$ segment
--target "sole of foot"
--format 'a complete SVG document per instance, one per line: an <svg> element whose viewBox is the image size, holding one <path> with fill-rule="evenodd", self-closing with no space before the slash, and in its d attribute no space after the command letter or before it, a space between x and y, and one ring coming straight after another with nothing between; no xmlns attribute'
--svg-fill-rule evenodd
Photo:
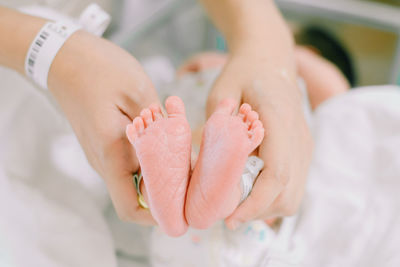
<svg viewBox="0 0 400 267"><path fill-rule="evenodd" d="M168 116L164 116L159 105L153 105L146 109L142 110L141 114L133 120L132 124L128 125L126 132L128 139L134 147L139 161L146 193L145 199L147 199L150 210L153 216L163 231L170 236L179 236L185 233L188 227L184 213L185 200L189 178L191 147L191 134L190 127L186 118L184 105L181 99L175 96L167 98L165 105Z"/></svg>
<svg viewBox="0 0 400 267"><path fill-rule="evenodd" d="M237 106L236 101L232 99L226 99L221 102L207 122L204 128L200 153L193 172L188 190L185 209L186 218L190 226L201 229L208 228L218 220L226 218L235 210L239 203L242 194L241 190L240 181L247 159L250 153L256 149L264 138L264 129L257 112L253 111L250 105L246 104L241 105L238 113L234 114Z"/></svg>

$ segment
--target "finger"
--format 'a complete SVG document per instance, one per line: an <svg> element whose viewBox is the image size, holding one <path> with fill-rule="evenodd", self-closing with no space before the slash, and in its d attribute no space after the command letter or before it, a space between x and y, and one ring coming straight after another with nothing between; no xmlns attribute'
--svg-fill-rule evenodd
<svg viewBox="0 0 400 267"><path fill-rule="evenodd" d="M255 183L252 191L248 198L236 209L232 215L225 219L225 223L229 229L235 229L245 222L259 218L265 214L266 207L269 207L275 200L284 188L284 184L279 179L277 175L274 175L267 170L263 170L257 179Z"/></svg>
<svg viewBox="0 0 400 267"><path fill-rule="evenodd" d="M275 200L265 211L259 218L263 219L274 217L282 217L291 216L297 213L305 192L305 187L300 185L304 185L308 176L307 173L296 172L296 174L291 174L292 178L289 178L287 183L283 190Z"/></svg>
<svg viewBox="0 0 400 267"><path fill-rule="evenodd" d="M128 174L118 179L107 179L106 181L108 190L117 213L120 219L124 221L136 223L146 225L157 225L150 212L150 211L139 206L137 199L137 194L133 180L132 174Z"/></svg>
<svg viewBox="0 0 400 267"><path fill-rule="evenodd" d="M128 88L124 91L125 95L119 100L118 105L119 111L127 117L132 121L135 117L139 116L140 112L145 108L149 107L150 105L155 104L160 105L159 100L154 86L149 78L145 75L143 71L139 71L138 78L132 86Z"/></svg>
<svg viewBox="0 0 400 267"><path fill-rule="evenodd" d="M237 84L233 83L226 78L226 76L219 76L222 78L219 78L213 87L208 97L206 110L207 112L207 117L211 116L212 113L216 110L219 103L224 100L229 98L235 100L237 108L241 101L241 90Z"/></svg>
<svg viewBox="0 0 400 267"><path fill-rule="evenodd" d="M294 215L297 211L299 207L301 202L301 198L303 194L304 190L303 190L297 186L296 191L288 193L291 190L284 189L281 193L275 200L258 218L265 219L281 217L285 217Z"/></svg>
<svg viewBox="0 0 400 267"><path fill-rule="evenodd" d="M107 157L107 161L114 163L109 166L105 166L105 170L110 170L105 175L105 179L108 190L115 208L120 219L124 221L147 225L157 225L150 212L150 211L139 206L137 194L133 179L133 175L139 168L139 163L133 146L129 142L125 135L123 141L118 143L114 143L111 149L106 151ZM129 120L123 117L121 124L129 124ZM116 159L121 159L118 161L113 161Z"/></svg>

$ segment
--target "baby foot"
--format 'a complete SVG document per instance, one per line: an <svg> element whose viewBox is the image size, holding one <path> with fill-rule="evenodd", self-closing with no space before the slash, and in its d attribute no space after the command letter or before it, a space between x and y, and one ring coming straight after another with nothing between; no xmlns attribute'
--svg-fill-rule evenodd
<svg viewBox="0 0 400 267"><path fill-rule="evenodd" d="M180 98L174 96L168 98L165 103L166 109L168 116L164 117L158 105L153 105L146 109L142 110L140 116L135 118L132 124L127 126L127 134L128 138L135 149L140 164L149 207L153 216L163 231L170 236L178 236L184 234L188 228L184 213L184 206L187 188L190 166L191 144L191 136L190 127L186 119L184 105Z"/></svg>
<svg viewBox="0 0 400 267"><path fill-rule="evenodd" d="M195 228L207 228L220 219L225 218L231 214L238 205L241 197L240 179L249 155L261 142L264 136L264 129L262 123L258 119L258 113L252 111L250 105L244 104L241 106L237 115L232 115L237 106L234 100L230 99L226 99L219 104L216 110L207 122L204 128L203 137L199 156L192 175L188 190L185 209L185 213L188 223Z"/></svg>

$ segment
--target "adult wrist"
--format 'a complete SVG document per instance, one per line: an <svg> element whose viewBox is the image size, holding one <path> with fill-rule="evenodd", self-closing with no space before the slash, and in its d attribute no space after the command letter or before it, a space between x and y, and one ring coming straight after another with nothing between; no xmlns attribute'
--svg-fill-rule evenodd
<svg viewBox="0 0 400 267"><path fill-rule="evenodd" d="M68 39L55 57L49 72L48 83L50 92L55 96L59 103L67 101L77 101L83 97L90 98L101 91L104 94L111 93L116 90L120 91L120 96L125 98L121 100L123 106L129 106L130 109L137 109L139 113L143 105L148 105L149 95L151 95L153 101L157 101L155 92L150 80L142 69L140 65L131 54L111 42L81 30L79 30Z"/></svg>
<svg viewBox="0 0 400 267"><path fill-rule="evenodd" d="M279 11L272 0L251 0L247 1L235 0L225 0L225 4L231 11L226 21L219 19L214 19L224 35L228 43L229 51L234 53L238 50L251 50L255 52L262 53L268 50L276 52L281 50L284 52L287 50L292 50L293 40L291 33ZM259 49L258 51L254 49Z"/></svg>
<svg viewBox="0 0 400 267"><path fill-rule="evenodd" d="M48 74L48 88L53 94L57 95L59 90L62 90L64 87L69 88L80 88L85 85L86 80L92 78L87 76L92 64L97 61L98 54L94 50L94 46L98 45L97 43L101 38L95 36L83 30L78 30L71 36L65 42L54 58Z"/></svg>
<svg viewBox="0 0 400 267"><path fill-rule="evenodd" d="M73 35L78 30L82 28L74 23L58 22L47 22L40 30L34 39L27 53L25 61L25 74L43 89L47 89L48 87L47 83L49 71L54 59L58 52L71 35Z"/></svg>
<svg viewBox="0 0 400 267"><path fill-rule="evenodd" d="M26 54L32 42L32 41L39 31L47 21L44 19L27 15L14 10L3 7L0 7L0 64L17 71L22 74L26 74L24 69Z"/></svg>

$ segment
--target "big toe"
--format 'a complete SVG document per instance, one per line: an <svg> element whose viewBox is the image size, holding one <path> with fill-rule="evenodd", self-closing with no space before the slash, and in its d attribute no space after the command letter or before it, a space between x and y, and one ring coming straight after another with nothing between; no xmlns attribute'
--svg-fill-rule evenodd
<svg viewBox="0 0 400 267"><path fill-rule="evenodd" d="M231 98L226 98L219 103L216 108L215 113L217 113L229 115L233 114L237 106L237 102L235 99Z"/></svg>
<svg viewBox="0 0 400 267"><path fill-rule="evenodd" d="M168 114L168 117L171 117L185 115L185 109L183 101L177 96L171 96L167 98L165 102L165 107Z"/></svg>

